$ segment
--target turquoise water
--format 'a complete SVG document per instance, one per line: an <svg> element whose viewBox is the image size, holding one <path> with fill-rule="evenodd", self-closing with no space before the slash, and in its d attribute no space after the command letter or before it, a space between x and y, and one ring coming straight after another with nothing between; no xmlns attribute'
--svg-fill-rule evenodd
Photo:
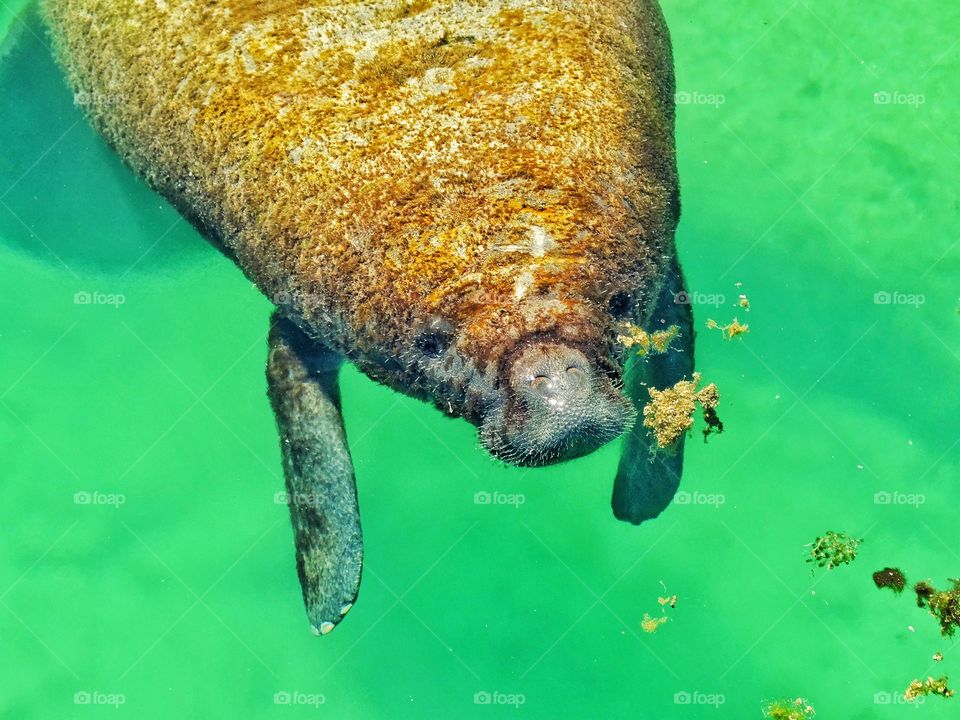
<svg viewBox="0 0 960 720"><path fill-rule="evenodd" d="M688 444L683 502L640 529L615 521L608 505L618 446L561 466L535 470L503 468L480 453L472 427L382 388L348 367L342 379L346 426L355 455L367 561L359 601L341 627L321 640L308 633L296 577L287 509L274 500L282 485L278 444L263 377L269 304L235 269L127 171L87 126L52 61L35 18L26 29L8 4L0 13L0 138L0 379L0 630L3 664L0 716L14 718L119 717L507 717L756 718L767 699L804 696L823 718L957 717L959 699L928 698L916 712L897 697L912 678L947 674L960 686L960 648L909 596L877 591L869 575L888 564L940 586L960 574L957 390L960 361L957 99L960 95L960 9L933 2L848 5L760 1L736 6L672 0L663 5L673 33L680 99L677 134L685 211L677 240L697 306L699 371L721 388L724 435ZM803 546L830 528L865 539L851 566L812 573ZM650 635L639 624L665 594L679 596L666 624ZM732 343L703 327L708 317L726 323L736 315L751 331ZM515 504L476 505L476 492L519 494ZM749 295L750 312L733 307L740 291Z"/></svg>

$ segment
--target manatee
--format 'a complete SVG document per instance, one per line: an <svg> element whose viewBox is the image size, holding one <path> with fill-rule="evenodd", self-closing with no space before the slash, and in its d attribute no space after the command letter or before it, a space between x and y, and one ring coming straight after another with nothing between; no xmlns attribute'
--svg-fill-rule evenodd
<svg viewBox="0 0 960 720"><path fill-rule="evenodd" d="M300 582L311 628L322 635L338 625L357 597L362 567L362 541L353 465L341 414L338 371L347 360L372 379L477 425L480 445L505 463L535 467L579 457L626 433L611 500L615 517L637 524L657 516L671 501L680 480L683 447L657 454L637 415L652 388L665 388L692 374L694 332L674 240L680 209L674 138L674 82L670 41L661 10L654 0L262 0L182 1L48 0L44 8L59 59L75 92L85 94L90 122L146 183L171 203L273 301L266 374L269 399L276 415ZM618 330L625 321L650 330L678 326L680 338L666 354L640 358L617 343Z"/></svg>

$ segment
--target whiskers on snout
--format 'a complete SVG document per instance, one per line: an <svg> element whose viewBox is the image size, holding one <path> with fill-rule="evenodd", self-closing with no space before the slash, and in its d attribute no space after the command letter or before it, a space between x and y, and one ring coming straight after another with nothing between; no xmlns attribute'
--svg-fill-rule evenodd
<svg viewBox="0 0 960 720"><path fill-rule="evenodd" d="M545 465L585 455L620 435L636 418L636 410L609 379L600 376L581 351L564 345L547 343L530 346L519 355L508 370L506 399L488 412L480 428L480 441L493 456L511 464L529 466Z"/></svg>

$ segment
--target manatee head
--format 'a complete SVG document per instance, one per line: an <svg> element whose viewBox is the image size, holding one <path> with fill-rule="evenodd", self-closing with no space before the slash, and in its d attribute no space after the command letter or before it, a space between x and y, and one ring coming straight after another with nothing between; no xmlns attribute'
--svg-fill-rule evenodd
<svg viewBox="0 0 960 720"><path fill-rule="evenodd" d="M501 399L487 410L480 426L480 438L485 448L495 456L517 465L543 465L577 457L591 452L624 432L635 416L635 410L629 400L620 393L618 385L605 374L595 358L576 345L546 336L530 339L522 344L502 369L500 377Z"/></svg>
<svg viewBox="0 0 960 720"><path fill-rule="evenodd" d="M431 314L410 337L406 367L414 369L421 395L449 414L462 416L478 426L480 443L493 456L511 464L527 466L548 465L587 454L625 432L637 415L630 400L621 393L621 350L615 344L615 318L600 303L549 294L535 296L517 301L471 306L468 302L445 314Z"/></svg>

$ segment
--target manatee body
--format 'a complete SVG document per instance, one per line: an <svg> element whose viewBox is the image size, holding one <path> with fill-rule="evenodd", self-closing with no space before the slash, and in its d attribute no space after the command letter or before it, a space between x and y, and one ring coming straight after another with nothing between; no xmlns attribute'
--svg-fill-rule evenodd
<svg viewBox="0 0 960 720"><path fill-rule="evenodd" d="M139 175L226 253L275 304L267 371L269 393L279 427L300 578L311 624L321 634L333 628L352 606L360 582L362 548L353 469L340 415L337 371L345 358L371 377L478 425L481 443L495 456L513 464L542 465L582 455L629 430L614 487L614 514L635 523L655 516L670 502L679 481L683 450L652 456L649 436L635 420L650 387L669 386L692 371L693 333L689 306L673 302L684 288L673 242L679 207L674 141L674 84L669 36L654 0L455 0L297 1L47 0L46 12L59 56L76 91L88 93L90 120ZM681 339L667 355L630 362L615 337L626 320L649 330L678 324Z"/></svg>

